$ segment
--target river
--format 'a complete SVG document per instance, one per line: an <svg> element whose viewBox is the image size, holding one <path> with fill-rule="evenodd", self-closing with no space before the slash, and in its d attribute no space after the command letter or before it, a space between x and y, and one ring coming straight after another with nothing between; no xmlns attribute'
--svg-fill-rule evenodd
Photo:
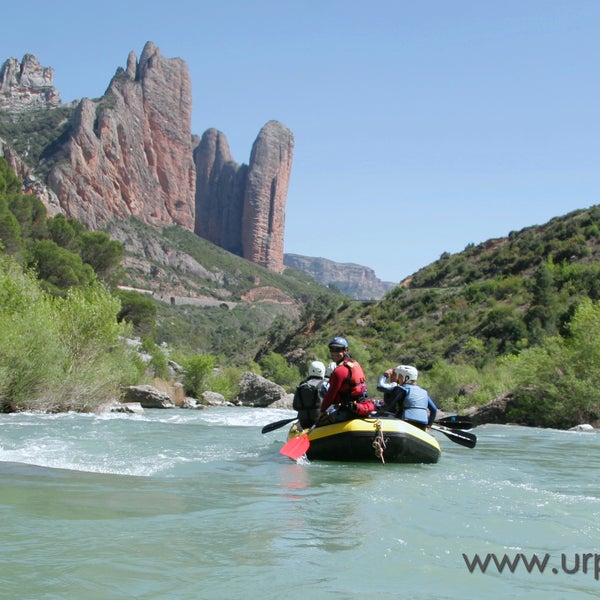
<svg viewBox="0 0 600 600"><path fill-rule="evenodd" d="M91 600L134 599L221 600L422 599L449 600L518 598L548 600L596 598L600 595L600 434L489 425L473 429L479 440L474 450L459 446L437 432L443 455L436 465L361 464L292 462L278 453L286 439L287 427L261 435L262 425L295 415L285 410L241 408L212 408L204 410L146 410L145 415L21 414L0 415L0 598L10 600Z"/></svg>

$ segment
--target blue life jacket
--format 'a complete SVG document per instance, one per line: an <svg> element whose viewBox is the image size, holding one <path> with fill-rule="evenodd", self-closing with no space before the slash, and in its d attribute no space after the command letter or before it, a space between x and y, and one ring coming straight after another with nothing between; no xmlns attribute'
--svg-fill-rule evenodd
<svg viewBox="0 0 600 600"><path fill-rule="evenodd" d="M405 391L403 402L404 408L402 418L408 421L424 424L428 424L429 419L428 408L433 405L435 407L426 390L416 385L400 385L399 387Z"/></svg>

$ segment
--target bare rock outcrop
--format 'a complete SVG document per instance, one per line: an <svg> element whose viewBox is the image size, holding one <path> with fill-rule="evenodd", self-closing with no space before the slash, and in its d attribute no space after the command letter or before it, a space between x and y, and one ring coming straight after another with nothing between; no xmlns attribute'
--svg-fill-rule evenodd
<svg viewBox="0 0 600 600"><path fill-rule="evenodd" d="M123 389L122 397L122 403L139 403L142 408L162 408L160 409L174 408L175 405L168 394L159 390L151 385L139 385L135 386L129 386Z"/></svg>
<svg viewBox="0 0 600 600"><path fill-rule="evenodd" d="M262 129L253 145L244 197L244 213L242 233L242 245L243 257L255 263L260 264L273 271L283 272L283 260L285 217L285 205L291 171L294 141L291 131L277 121L269 121Z"/></svg>
<svg viewBox="0 0 600 600"><path fill-rule="evenodd" d="M250 372L245 372L242 377L239 383L239 391L237 399L240 404L245 406L266 407L285 398L287 394L284 388L277 384L257 374Z"/></svg>
<svg viewBox="0 0 600 600"><path fill-rule="evenodd" d="M293 254L284 254L284 265L296 269L309 275L322 285L335 287L348 296L360 300L379 300L389 291L394 288L397 284L382 281L376 277L375 273L371 268L352 263L338 263L324 258L310 257Z"/></svg>
<svg viewBox="0 0 600 600"><path fill-rule="evenodd" d="M507 424L507 419L506 415L513 401L513 395L509 393L498 397L483 406L474 407L464 413L471 418L475 426L488 423L501 424Z"/></svg>
<svg viewBox="0 0 600 600"><path fill-rule="evenodd" d="M138 63L133 52L129 54L126 70L118 69L101 101L84 99L78 104L71 134L61 150L64 157L49 173L48 182L59 198L65 212L81 221L91 229L100 229L114 216L120 218L135 217L154 227L175 224L193 230L194 219L195 170L192 157L191 120L192 105L190 80L187 65L179 58L166 59L152 43L147 42Z"/></svg>
<svg viewBox="0 0 600 600"><path fill-rule="evenodd" d="M237 255L276 272L282 272L285 222L285 206L292 164L294 141L292 132L278 121L269 121L261 130L252 148L249 165L239 165L232 159L227 141L223 133L211 128L205 132L194 153L197 177L196 188L196 211L195 232L199 235Z"/></svg>
<svg viewBox="0 0 600 600"><path fill-rule="evenodd" d="M49 67L43 67L35 56L27 53L20 62L15 58L10 58L5 61L0 70L0 109L12 113L19 113L31 110L53 108L61 104L60 94L53 84L53 69Z"/></svg>
<svg viewBox="0 0 600 600"><path fill-rule="evenodd" d="M234 254L242 257L242 224L244 213L244 193L248 166L239 165L232 159L228 143L224 134L212 128L204 133L194 152L194 159L196 167L196 178L195 233Z"/></svg>

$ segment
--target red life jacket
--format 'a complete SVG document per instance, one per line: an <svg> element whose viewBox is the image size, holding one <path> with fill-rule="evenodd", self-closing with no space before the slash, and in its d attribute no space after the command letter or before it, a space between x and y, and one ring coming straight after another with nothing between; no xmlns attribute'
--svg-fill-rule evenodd
<svg viewBox="0 0 600 600"><path fill-rule="evenodd" d="M344 381L340 389L340 397L347 399L354 399L364 397L367 391L365 375L359 363L351 359L344 359L341 364L347 367L349 371L349 375Z"/></svg>

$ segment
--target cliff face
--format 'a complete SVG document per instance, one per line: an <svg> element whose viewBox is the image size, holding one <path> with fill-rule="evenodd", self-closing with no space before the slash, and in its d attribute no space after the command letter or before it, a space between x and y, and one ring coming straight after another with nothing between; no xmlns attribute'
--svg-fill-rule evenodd
<svg viewBox="0 0 600 600"><path fill-rule="evenodd" d="M253 146L248 166L239 165L232 160L226 138L221 132L211 128L204 135L194 154L197 171L196 202L196 221L195 232L216 244L255 263L277 272L283 271L283 259L286 199L291 171L294 142L292 132L277 121L270 121L261 130Z"/></svg>
<svg viewBox="0 0 600 600"><path fill-rule="evenodd" d="M278 122L270 121L263 128L253 146L250 161L244 199L244 213L242 233L242 245L244 258L278 272L283 272L283 260L285 217L285 204L291 171L294 140L291 132Z"/></svg>
<svg viewBox="0 0 600 600"><path fill-rule="evenodd" d="M119 218L135 217L155 227L174 224L193 230L195 178L191 141L191 84L187 67L181 59L165 59L154 45L148 41L138 63L134 54L130 52L126 70L119 69L110 84L105 95L98 103L84 98L77 108L71 135L61 151L66 158L50 171L48 183L58 196L66 213L77 218L92 229L100 229L115 216Z"/></svg>
<svg viewBox="0 0 600 600"><path fill-rule="evenodd" d="M395 288L397 284L382 281L376 277L375 273L371 268L352 263L338 263L322 258L309 257L293 254L284 254L284 264L303 272L309 275L322 285L328 286L332 285L349 297L360 300L380 300L388 291Z"/></svg>
<svg viewBox="0 0 600 600"><path fill-rule="evenodd" d="M27 53L20 62L15 58L8 58L0 70L0 109L15 112L38 109L48 109L60 105L60 94L53 84L53 70L49 67L42 67L36 57Z"/></svg>
<svg viewBox="0 0 600 600"><path fill-rule="evenodd" d="M215 129L209 129L203 135L199 144L194 151L194 159L196 166L195 233L217 245L237 255L242 256L241 232L243 215L244 193L246 183L247 165L239 165L232 159L226 137Z"/></svg>
<svg viewBox="0 0 600 600"><path fill-rule="evenodd" d="M126 68L117 70L104 96L97 100L83 99L74 103L74 115L67 132L44 152L44 163L53 165L46 178L48 193L34 192L42 199L51 198L48 207L52 213L62 212L79 220L92 230L103 229L113 220L134 217L156 229L175 224L190 230L233 253L277 272L283 271L285 204L292 163L293 135L280 123L271 120L261 130L253 146L249 165L234 163L225 136L214 129L208 129L194 150L191 129L191 86L187 65L179 58L164 58L152 42L147 42L138 61L134 52L129 55ZM21 64L15 59L6 60L0 72L0 107L11 117L33 109L52 109L60 105L60 96L52 84L52 69L42 67L34 56L26 55ZM6 152L24 180L35 180L35 170L29 171L6 146Z"/></svg>

